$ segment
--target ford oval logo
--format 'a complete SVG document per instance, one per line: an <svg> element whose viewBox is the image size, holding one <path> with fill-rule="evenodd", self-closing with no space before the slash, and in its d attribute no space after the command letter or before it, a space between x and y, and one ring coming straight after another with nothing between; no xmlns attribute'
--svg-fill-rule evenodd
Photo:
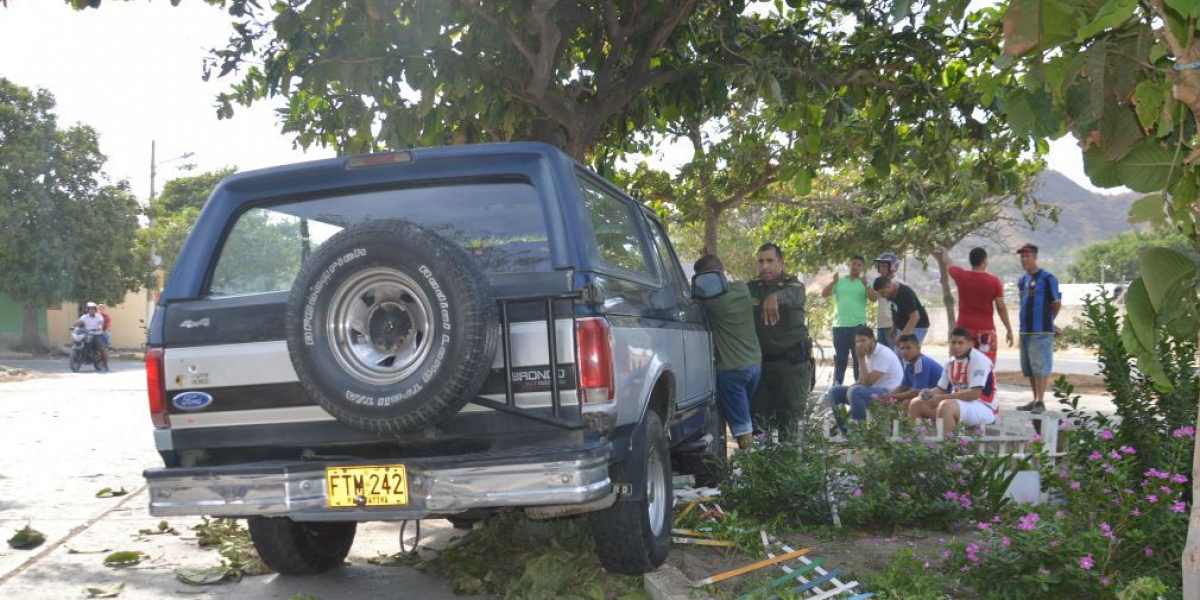
<svg viewBox="0 0 1200 600"><path fill-rule="evenodd" d="M200 410L211 404L213 400L212 396L203 392L193 391L189 391L175 395L172 401L177 408L191 411Z"/></svg>

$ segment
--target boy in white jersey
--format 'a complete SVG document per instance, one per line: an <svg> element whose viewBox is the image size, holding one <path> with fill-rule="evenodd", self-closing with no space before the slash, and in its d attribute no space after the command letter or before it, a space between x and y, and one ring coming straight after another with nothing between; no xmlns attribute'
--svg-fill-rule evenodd
<svg viewBox="0 0 1200 600"><path fill-rule="evenodd" d="M998 405L992 363L985 354L973 348L970 331L957 326L951 333L950 344L951 358L947 363L937 387L924 390L919 400L914 399L909 407L909 416L911 420L940 418L944 419L946 435L950 435L960 422L969 427L988 425L995 422Z"/></svg>

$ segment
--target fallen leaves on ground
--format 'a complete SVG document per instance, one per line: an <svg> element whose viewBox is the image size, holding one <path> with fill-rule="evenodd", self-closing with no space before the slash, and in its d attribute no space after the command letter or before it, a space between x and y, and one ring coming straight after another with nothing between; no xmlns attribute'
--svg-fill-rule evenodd
<svg viewBox="0 0 1200 600"><path fill-rule="evenodd" d="M123 496L128 494L129 492L123 487L116 489L109 487L104 487L95 494L95 498L107 498Z"/></svg>
<svg viewBox="0 0 1200 600"><path fill-rule="evenodd" d="M118 551L112 553L105 557L104 562L105 565L115 567L123 567L136 565L148 558L146 553L139 551Z"/></svg>
<svg viewBox="0 0 1200 600"><path fill-rule="evenodd" d="M24 528L17 530L14 536L7 540L8 545L15 549L30 549L38 547L45 542L46 538L44 534L31 528L28 523Z"/></svg>
<svg viewBox="0 0 1200 600"><path fill-rule="evenodd" d="M89 598L113 598L118 597L123 590L125 585L124 581L110 584L90 584L83 589L87 593Z"/></svg>

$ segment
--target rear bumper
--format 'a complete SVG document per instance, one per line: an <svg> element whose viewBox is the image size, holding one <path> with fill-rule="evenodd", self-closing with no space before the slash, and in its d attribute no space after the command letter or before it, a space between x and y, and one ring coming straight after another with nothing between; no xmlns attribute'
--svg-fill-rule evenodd
<svg viewBox="0 0 1200 600"><path fill-rule="evenodd" d="M581 446L563 447L537 447L451 457L398 459L393 462L406 465L408 473L410 505L403 507L328 508L324 475L326 466L379 465L380 461L341 461L329 460L256 463L236 466L149 469L144 473L148 486L151 515L159 517L198 515L223 517L286 516L299 521L352 521L418 519L435 514L451 514L471 509L580 504L600 499L612 492L608 468L612 445L606 440Z"/></svg>

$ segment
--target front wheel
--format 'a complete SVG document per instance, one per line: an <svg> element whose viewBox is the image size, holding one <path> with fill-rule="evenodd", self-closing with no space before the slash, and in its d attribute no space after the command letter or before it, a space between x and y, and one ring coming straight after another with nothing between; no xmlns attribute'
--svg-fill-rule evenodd
<svg viewBox="0 0 1200 600"><path fill-rule="evenodd" d="M605 569L613 573L636 575L655 570L665 561L670 547L670 526L673 509L669 447L661 420L655 412L649 411L646 417L646 451L643 457L631 456L628 460L645 460L645 479L637 483L644 493L639 501L618 501L609 508L591 514L597 555ZM621 482L622 465L613 468L614 481Z"/></svg>
<svg viewBox="0 0 1200 600"><path fill-rule="evenodd" d="M74 372L80 372L83 363L80 349L72 349L70 356L70 369Z"/></svg>
<svg viewBox="0 0 1200 600"><path fill-rule="evenodd" d="M306 575L320 573L343 565L352 545L356 530L357 522L298 522L285 517L251 517L247 520L250 536L260 557L267 566L283 575Z"/></svg>

